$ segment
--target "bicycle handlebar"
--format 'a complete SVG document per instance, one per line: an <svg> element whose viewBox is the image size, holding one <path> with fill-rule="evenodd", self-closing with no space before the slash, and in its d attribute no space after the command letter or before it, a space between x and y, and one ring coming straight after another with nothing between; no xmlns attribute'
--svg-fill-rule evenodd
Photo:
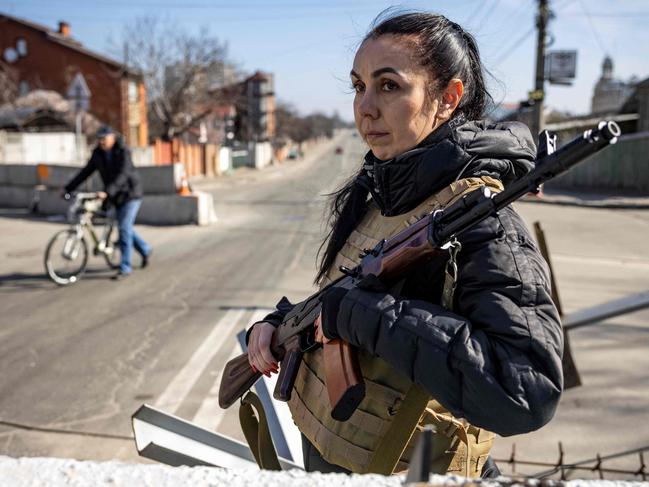
<svg viewBox="0 0 649 487"><path fill-rule="evenodd" d="M63 196L64 200L69 200L73 198L78 201L86 200L99 199L98 192L88 192L68 193L66 192Z"/></svg>

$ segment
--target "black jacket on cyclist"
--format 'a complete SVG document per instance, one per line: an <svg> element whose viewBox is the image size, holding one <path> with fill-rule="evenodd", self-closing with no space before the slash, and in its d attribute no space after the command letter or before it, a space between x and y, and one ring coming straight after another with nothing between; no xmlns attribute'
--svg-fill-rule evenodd
<svg viewBox="0 0 649 487"><path fill-rule="evenodd" d="M120 206L131 200L141 198L143 194L142 187L139 176L132 162L130 151L119 136L110 151L105 151L98 147L94 149L87 164L65 187L66 192L73 191L97 170L98 170L104 186L104 190L107 194L109 202L116 206Z"/></svg>

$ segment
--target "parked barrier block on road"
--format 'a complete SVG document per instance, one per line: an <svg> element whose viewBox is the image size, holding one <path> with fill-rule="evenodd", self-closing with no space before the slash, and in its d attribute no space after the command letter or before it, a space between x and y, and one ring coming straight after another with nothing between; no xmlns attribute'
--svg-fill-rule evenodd
<svg viewBox="0 0 649 487"><path fill-rule="evenodd" d="M22 208L27 209L32 207L34 196L34 191L33 187L13 186L9 186L4 184L0 184L0 207L9 208Z"/></svg>
<svg viewBox="0 0 649 487"><path fill-rule="evenodd" d="M0 185L24 187L32 187L38 184L38 179L37 170L35 165L9 164L0 164Z"/></svg>

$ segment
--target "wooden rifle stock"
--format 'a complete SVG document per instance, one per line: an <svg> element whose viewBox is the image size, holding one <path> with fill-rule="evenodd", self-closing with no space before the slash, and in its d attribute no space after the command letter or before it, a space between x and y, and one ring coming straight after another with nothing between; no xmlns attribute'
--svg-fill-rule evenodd
<svg viewBox="0 0 649 487"><path fill-rule="evenodd" d="M261 372L255 371L252 367L249 362L247 353L243 353L228 362L225 366L219 390L219 406L225 410L229 407L249 389L262 376Z"/></svg>
<svg viewBox="0 0 649 487"><path fill-rule="evenodd" d="M253 369L249 362L248 353L244 353L227 362L223 372L218 396L219 402L219 406L224 409L228 408L247 391L260 379L262 373ZM271 350L275 358L279 361L283 359L285 354L285 350L283 346L278 344L274 336L271 346Z"/></svg>
<svg viewBox="0 0 649 487"><path fill-rule="evenodd" d="M331 417L339 421L345 421L349 419L365 396L365 385L361 372L356 349L343 340L335 339L323 345L325 378L330 404L332 408Z"/></svg>

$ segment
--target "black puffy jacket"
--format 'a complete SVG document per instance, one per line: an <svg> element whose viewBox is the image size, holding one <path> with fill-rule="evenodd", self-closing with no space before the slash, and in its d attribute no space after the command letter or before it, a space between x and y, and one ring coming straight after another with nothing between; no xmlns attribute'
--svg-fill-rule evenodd
<svg viewBox="0 0 649 487"><path fill-rule="evenodd" d="M132 162L129 150L118 137L110 152L110 161L106 156L105 151L98 147L94 149L86 166L66 185L65 190L68 192L72 191L90 176L95 170L99 171L100 175L110 202L118 207L130 200L141 198L143 194L142 186L137 172Z"/></svg>
<svg viewBox="0 0 649 487"><path fill-rule="evenodd" d="M345 293L333 293L324 298L323 331L330 338L338 337L383 359L426 390L455 416L466 418L470 423L505 436L533 431L548 422L555 412L563 386L561 359L563 347L563 336L557 311L551 299L548 269L524 223L512 207L508 207L458 236L463 248L458 256L459 274L452 313L440 305L445 262L434 261L409 274L398 296L384 290L355 288ZM535 149L528 128L521 124L511 123L488 126L483 122L469 122L453 128L445 126L436 131L419 147L390 161L378 161L370 154L365 158L373 181L372 196L385 215L395 215L406 212L460 176L490 175L499 179L506 185L533 168ZM279 320L289 307L283 300L269 319Z"/></svg>

